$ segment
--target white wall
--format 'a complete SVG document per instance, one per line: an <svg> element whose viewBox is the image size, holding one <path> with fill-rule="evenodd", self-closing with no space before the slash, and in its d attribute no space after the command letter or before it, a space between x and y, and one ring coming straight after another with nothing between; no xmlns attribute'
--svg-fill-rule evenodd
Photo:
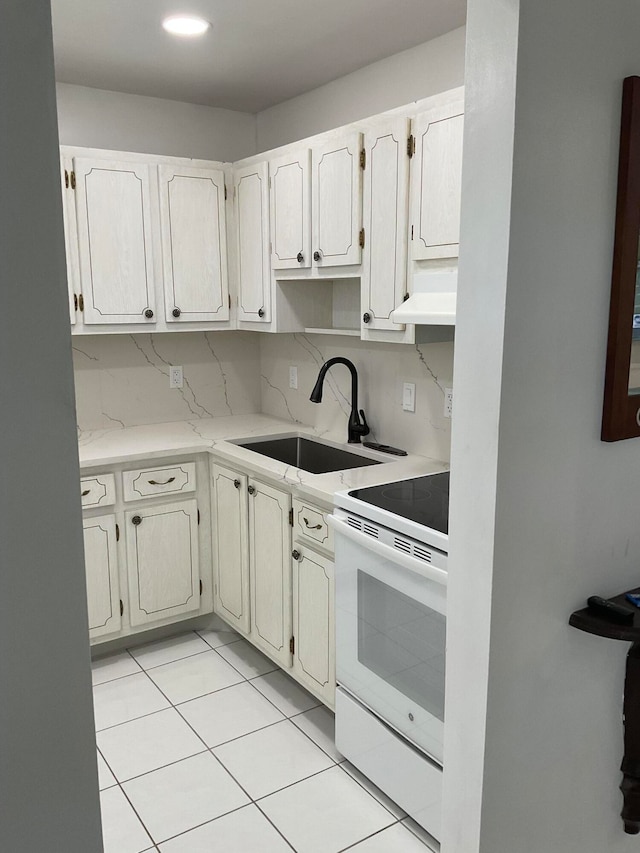
<svg viewBox="0 0 640 853"><path fill-rule="evenodd" d="M637 33L640 29L640 8L635 0L563 0L469 0L463 213L454 380L456 407L452 444L450 597L444 853L619 853L638 849L638 840L622 834L619 766L622 754L622 691L627 644L591 637L568 627L569 614L595 592L607 596L638 584L640 553L640 444L634 440L609 445L599 441L608 316L622 77L638 71ZM481 729L486 696L486 735Z"/></svg>
<svg viewBox="0 0 640 853"><path fill-rule="evenodd" d="M13 853L58 850L68 853L98 853L102 850L91 683L70 336L67 303L55 111L54 71L49 3L38 0L4 0L0 6L0 162L2 201L0 205L0 260L3 308L0 317L0 422L1 445L0 526L0 782L1 799L0 850Z"/></svg>
<svg viewBox="0 0 640 853"><path fill-rule="evenodd" d="M86 430L115 429L145 424L244 414L260 412L260 346L258 333L233 331L177 332L161 334L74 336L73 347L77 413L80 443ZM170 364L183 366L183 389L170 389L168 376Z"/></svg>
<svg viewBox="0 0 640 853"><path fill-rule="evenodd" d="M257 151L265 151L412 102L464 84L464 58L465 28L459 28L442 36L372 64L309 92L261 112L257 116Z"/></svg>
<svg viewBox="0 0 640 853"><path fill-rule="evenodd" d="M254 115L246 113L174 101L95 89L74 85L57 83L57 92L60 144L225 161L234 161L256 153L256 131Z"/></svg>
<svg viewBox="0 0 640 853"><path fill-rule="evenodd" d="M278 417L288 418L317 427L325 435L337 441L346 441L351 395L351 379L349 371L343 366L333 367L327 376L322 404L315 404L308 400L321 366L329 358L340 355L351 359L357 367L359 378L359 407L364 409L372 432L369 439L448 462L450 451L451 421L443 416L445 387L450 386L453 369L453 342L424 345L372 344L349 337L295 334L260 335L262 411ZM416 412L402 411L402 385L405 381L416 384ZM289 365L298 367L298 389L289 389Z"/></svg>

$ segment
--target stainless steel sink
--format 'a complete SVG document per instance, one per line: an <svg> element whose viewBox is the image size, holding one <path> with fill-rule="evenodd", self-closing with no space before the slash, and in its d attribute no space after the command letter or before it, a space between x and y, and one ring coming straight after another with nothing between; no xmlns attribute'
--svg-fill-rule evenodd
<svg viewBox="0 0 640 853"><path fill-rule="evenodd" d="M319 474L379 464L379 461L316 441L301 437L285 437L273 439L241 442L234 442L239 446L281 462L298 468L310 473Z"/></svg>

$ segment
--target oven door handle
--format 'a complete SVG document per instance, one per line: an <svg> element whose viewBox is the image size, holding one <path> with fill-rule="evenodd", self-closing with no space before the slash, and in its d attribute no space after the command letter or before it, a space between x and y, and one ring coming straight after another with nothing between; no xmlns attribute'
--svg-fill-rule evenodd
<svg viewBox="0 0 640 853"><path fill-rule="evenodd" d="M333 528L335 532L348 538L370 551L409 570L440 584L446 586L447 582L447 572L443 570L409 556L350 527L342 520L331 514L327 518L328 524Z"/></svg>

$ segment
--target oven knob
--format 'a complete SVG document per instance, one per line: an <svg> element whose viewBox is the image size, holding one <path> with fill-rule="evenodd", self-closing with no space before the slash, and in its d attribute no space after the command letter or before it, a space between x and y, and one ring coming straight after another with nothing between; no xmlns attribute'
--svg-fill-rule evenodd
<svg viewBox="0 0 640 853"><path fill-rule="evenodd" d="M414 715L410 712L409 711L408 717L411 722L415 721L414 720Z"/></svg>

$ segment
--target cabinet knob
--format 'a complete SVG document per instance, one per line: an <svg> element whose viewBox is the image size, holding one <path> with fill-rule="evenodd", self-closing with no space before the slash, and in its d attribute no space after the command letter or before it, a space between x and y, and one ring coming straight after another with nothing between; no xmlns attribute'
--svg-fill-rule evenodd
<svg viewBox="0 0 640 853"><path fill-rule="evenodd" d="M299 561L301 560L301 553L297 550L293 550L292 552L292 556L294 560Z"/></svg>
<svg viewBox="0 0 640 853"><path fill-rule="evenodd" d="M371 318L371 316L369 312L365 312L363 315L363 321L366 325L367 324L370 322Z"/></svg>
<svg viewBox="0 0 640 853"><path fill-rule="evenodd" d="M241 481L237 479L235 479L234 482L234 486L237 490L238 489L241 487Z"/></svg>
<svg viewBox="0 0 640 853"><path fill-rule="evenodd" d="M253 496L254 495L256 494L256 489L254 486L250 485L248 487L248 493Z"/></svg>
<svg viewBox="0 0 640 853"><path fill-rule="evenodd" d="M265 316L265 311L263 307L261 307L258 311L258 315L261 319L262 318Z"/></svg>
<svg viewBox="0 0 640 853"><path fill-rule="evenodd" d="M140 525L142 520L141 516L137 515L136 515L132 517L132 522L135 526Z"/></svg>
<svg viewBox="0 0 640 853"><path fill-rule="evenodd" d="M314 251L313 256L314 261L318 262L319 261L321 260L321 255L320 251Z"/></svg>
<svg viewBox="0 0 640 853"><path fill-rule="evenodd" d="M144 312L144 317L148 319L149 319L153 318L154 314L153 310L149 308L146 308Z"/></svg>
<svg viewBox="0 0 640 853"><path fill-rule="evenodd" d="M304 260L304 256L302 252L299 252L297 255L297 259L298 263L302 263Z"/></svg>
<svg viewBox="0 0 640 853"><path fill-rule="evenodd" d="M180 317L181 313L181 311L178 307L174 307L174 308L172 311L172 316L176 318Z"/></svg>

